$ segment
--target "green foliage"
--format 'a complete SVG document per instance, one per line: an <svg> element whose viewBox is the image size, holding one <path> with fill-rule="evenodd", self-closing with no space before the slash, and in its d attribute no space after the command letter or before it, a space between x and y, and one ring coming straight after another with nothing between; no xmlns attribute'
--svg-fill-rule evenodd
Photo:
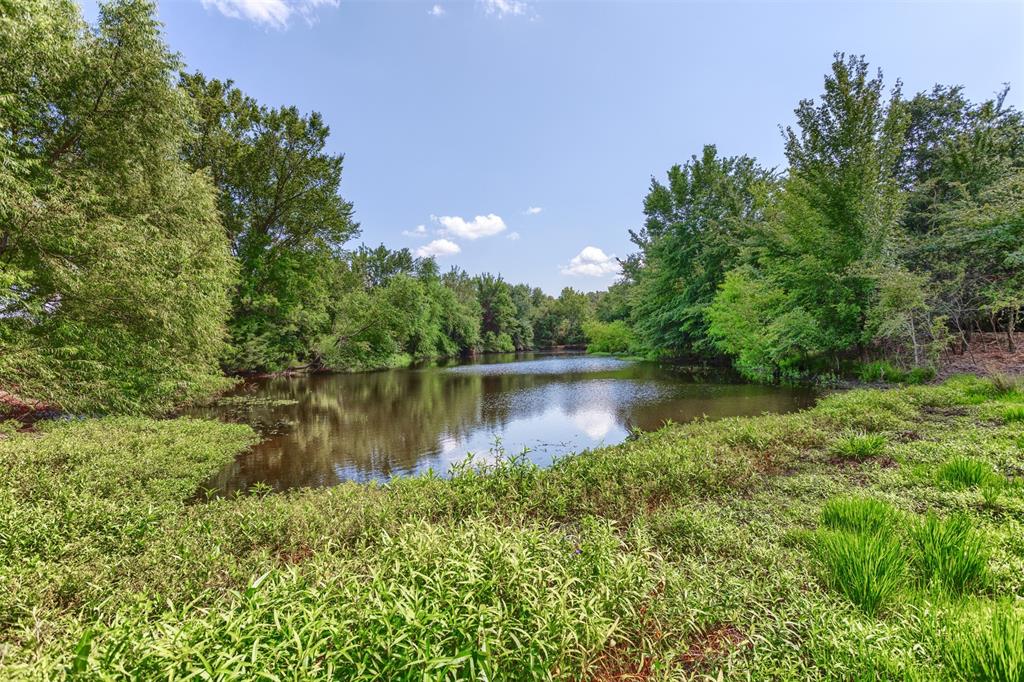
<svg viewBox="0 0 1024 682"><path fill-rule="evenodd" d="M1024 422L1024 406L1015 406L1004 409L1003 418L1004 422L1008 424Z"/></svg>
<svg viewBox="0 0 1024 682"><path fill-rule="evenodd" d="M889 504L873 498L863 497L836 497L827 501L821 512L821 523L831 530L871 534L889 532L899 520L898 514Z"/></svg>
<svg viewBox="0 0 1024 682"><path fill-rule="evenodd" d="M955 488L961 488L978 487L993 479L996 475L991 465L983 460L966 456L956 456L944 463L937 471L937 479Z"/></svg>
<svg viewBox="0 0 1024 682"><path fill-rule="evenodd" d="M834 446L834 452L841 458L854 460L862 460L879 455L887 445L887 437L883 434L855 433L839 439Z"/></svg>
<svg viewBox="0 0 1024 682"><path fill-rule="evenodd" d="M569 456L544 469L517 457L467 462L443 478L432 476L275 494L262 489L244 496L196 501L192 492L254 437L247 427L185 419L155 421L130 418L45 422L40 431L0 436L0 594L2 678L61 679L74 669L82 677L341 677L352 678L459 677L588 679L649 665L667 675L724 674L741 678L960 679L974 675L995 680L1019 649L1018 615L1008 612L1009 628L993 618L985 591L1014 595L1022 589L1019 496L1007 495L1000 515L963 505L959 492L939 488L919 471L964 450L1017 467L1024 453L1006 439L1012 429L992 426L969 390L986 382L957 381L946 385L836 394L807 412L671 426L616 446ZM921 439L890 443L904 466L892 469L838 467L820 453L854 428L904 431L911 424ZM994 557L982 583L960 565L974 538ZM903 509L962 508L971 530L952 532L952 516L933 521ZM691 658L709 635L721 637L722 652ZM936 566L934 580L965 588L931 590L926 566ZM835 590L814 589L817 567ZM930 410L954 406L966 413L953 418ZM912 608L891 608L903 592Z"/></svg>
<svg viewBox="0 0 1024 682"><path fill-rule="evenodd" d="M766 197L774 180L772 172L761 169L749 156L720 158L714 145L706 145L700 158L695 156L683 166L676 165L669 169L667 186L653 180L644 202L645 225L639 233L631 232L631 239L641 251L626 268L636 282L630 296L635 303L632 314L637 333L645 345L679 355L708 350L706 310L727 272L739 264L740 249L762 214Z"/></svg>
<svg viewBox="0 0 1024 682"><path fill-rule="evenodd" d="M983 540L974 529L970 518L963 514L955 514L944 520L939 519L934 513L930 513L910 530L915 549L914 558L917 567L926 583L934 581L950 592L957 595L978 590L986 584L988 556Z"/></svg>
<svg viewBox="0 0 1024 682"><path fill-rule="evenodd" d="M315 340L331 327L331 286L336 250L359 231L352 219L353 208L339 194L343 157L325 152L329 129L318 112L303 116L295 107L270 108L259 105L227 81L209 80L199 73L182 76L181 86L191 97L198 115L194 135L183 148L183 155L195 168L207 170L218 187L220 212L241 272L234 298L230 328L232 348L225 361L230 368L272 370L307 361Z"/></svg>
<svg viewBox="0 0 1024 682"><path fill-rule="evenodd" d="M635 353L638 349L638 343L632 330L622 319L607 323L594 320L584 325L584 330L587 340L587 351L594 353Z"/></svg>
<svg viewBox="0 0 1024 682"><path fill-rule="evenodd" d="M0 127L6 132L0 148L0 244L0 383L25 398L42 400L71 411L157 411L224 386L216 363L222 352L229 290L236 272L217 213L216 194L206 174L193 172L178 152L188 136L191 110L188 100L171 82L180 64L161 39L153 5L141 0L125 0L101 5L97 28L87 30L74 3L29 1L6 7L0 21L0 43L4 44L5 67L0 75Z"/></svg>
<svg viewBox="0 0 1024 682"><path fill-rule="evenodd" d="M879 533L828 531L819 534L817 546L818 555L825 568L829 584L870 616L889 605L905 584L907 572L906 562L900 541L889 534Z"/></svg>
<svg viewBox="0 0 1024 682"><path fill-rule="evenodd" d="M944 650L945 656L956 678L973 682L1012 682L1024 678L1024 616L1019 607L1006 601L994 605L978 608L970 612L952 629Z"/></svg>

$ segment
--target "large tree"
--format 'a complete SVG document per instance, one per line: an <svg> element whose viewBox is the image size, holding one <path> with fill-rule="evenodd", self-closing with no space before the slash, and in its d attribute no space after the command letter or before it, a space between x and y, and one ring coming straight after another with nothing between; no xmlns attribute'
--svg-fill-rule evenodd
<svg viewBox="0 0 1024 682"><path fill-rule="evenodd" d="M631 239L641 249L625 266L634 283L632 317L639 336L646 346L677 355L709 350L705 310L710 304L727 271L738 265L740 250L753 227L762 219L765 201L773 182L772 174L758 167L754 160L746 156L721 158L713 145L706 145L700 157L694 156L686 164L673 166L667 174L667 185L653 179L644 203L645 224L641 232L631 232Z"/></svg>
<svg viewBox="0 0 1024 682"><path fill-rule="evenodd" d="M789 171L777 201L772 203L769 216L752 238L750 263L734 274L709 312L710 332L721 349L768 364L764 367L741 367L750 374L761 376L775 367L821 356L833 358L870 340L869 320L879 299L879 282L901 272L898 256L903 197L895 172L906 129L906 109L897 84L887 102L880 72L872 76L864 59L837 54L820 100L802 100L796 111L797 127L784 130ZM767 321L767 327L756 336L760 350L742 355L745 331ZM759 295L746 300L737 294L748 287Z"/></svg>
<svg viewBox="0 0 1024 682"><path fill-rule="evenodd" d="M329 128L318 113L303 115L294 107L268 108L257 104L227 81L208 79L199 73L182 76L181 84L191 95L199 115L194 138L184 149L185 158L197 168L208 169L219 190L219 208L241 272L230 324L232 351L225 362L233 369L276 369L308 359L319 337L331 328L331 272L343 244L358 233L351 204L340 196L343 156L326 151Z"/></svg>
<svg viewBox="0 0 1024 682"><path fill-rule="evenodd" d="M223 348L223 333L234 266L216 208L216 195L208 176L181 161L180 150L189 133L191 107L187 97L173 83L180 63L163 42L152 3L141 0L118 0L101 5L97 27L86 26L72 0L29 0L1 4L0 35L4 63L0 75L0 297L0 380L8 390L74 410L156 410L207 391L221 381L216 361Z"/></svg>

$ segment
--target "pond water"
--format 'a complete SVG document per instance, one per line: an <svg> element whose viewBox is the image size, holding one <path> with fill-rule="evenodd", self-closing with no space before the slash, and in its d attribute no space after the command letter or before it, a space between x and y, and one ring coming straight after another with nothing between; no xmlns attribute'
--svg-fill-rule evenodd
<svg viewBox="0 0 1024 682"><path fill-rule="evenodd" d="M259 482L278 490L333 485L345 480L366 481L433 471L442 474L468 454L493 459L498 446L510 455L526 451L530 460L545 466L558 456L625 440L633 430L655 430L667 422L798 410L813 403L813 393L805 389L739 383L734 378L666 365L571 353L520 353L483 356L442 366L351 374L323 374L265 379L252 382L217 404L191 413L251 423L267 438L216 475L205 487L224 493L243 490Z"/></svg>

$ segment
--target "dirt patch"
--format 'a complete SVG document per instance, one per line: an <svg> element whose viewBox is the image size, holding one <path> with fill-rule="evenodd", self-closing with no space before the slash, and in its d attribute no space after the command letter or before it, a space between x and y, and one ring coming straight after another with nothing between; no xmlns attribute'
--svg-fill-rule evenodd
<svg viewBox="0 0 1024 682"><path fill-rule="evenodd" d="M296 548L279 552L277 555L278 560L285 565L296 565L304 562L312 557L314 553L310 547L304 545Z"/></svg>
<svg viewBox="0 0 1024 682"><path fill-rule="evenodd" d="M682 663L689 669L697 667L712 659L720 657L738 648L750 645L750 641L743 632L733 625L729 624L719 624L707 630L694 639L687 650L681 657Z"/></svg>
<svg viewBox="0 0 1024 682"><path fill-rule="evenodd" d="M977 374L982 375L1003 374L1024 376L1024 340L1018 335L1017 348L1016 352L1009 352L1005 334L975 333L972 337L969 349L961 354L948 353L942 359L941 366L937 379L942 380L956 374Z"/></svg>

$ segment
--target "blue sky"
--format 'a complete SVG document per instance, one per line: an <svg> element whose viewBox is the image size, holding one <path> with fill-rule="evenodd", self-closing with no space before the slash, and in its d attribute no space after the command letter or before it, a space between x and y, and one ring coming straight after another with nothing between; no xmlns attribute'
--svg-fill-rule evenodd
<svg viewBox="0 0 1024 682"><path fill-rule="evenodd" d="M164 0L158 9L169 41L191 67L214 77L229 78L263 103L321 111L332 129L331 149L346 154L343 195L354 203L365 243L437 251L441 266L458 265L474 273L488 270L556 292L566 285L593 291L614 281L614 257L631 251L627 230L642 225L642 202L651 178L714 142L724 154L748 153L770 167L784 163L779 125L791 123L798 99L818 95L835 50L863 54L892 81L900 77L908 94L937 83L963 84L972 99L986 98L1009 81L1014 106L1024 103L1024 3L652 2L525 2L521 0L358 2L323 0Z"/></svg>

